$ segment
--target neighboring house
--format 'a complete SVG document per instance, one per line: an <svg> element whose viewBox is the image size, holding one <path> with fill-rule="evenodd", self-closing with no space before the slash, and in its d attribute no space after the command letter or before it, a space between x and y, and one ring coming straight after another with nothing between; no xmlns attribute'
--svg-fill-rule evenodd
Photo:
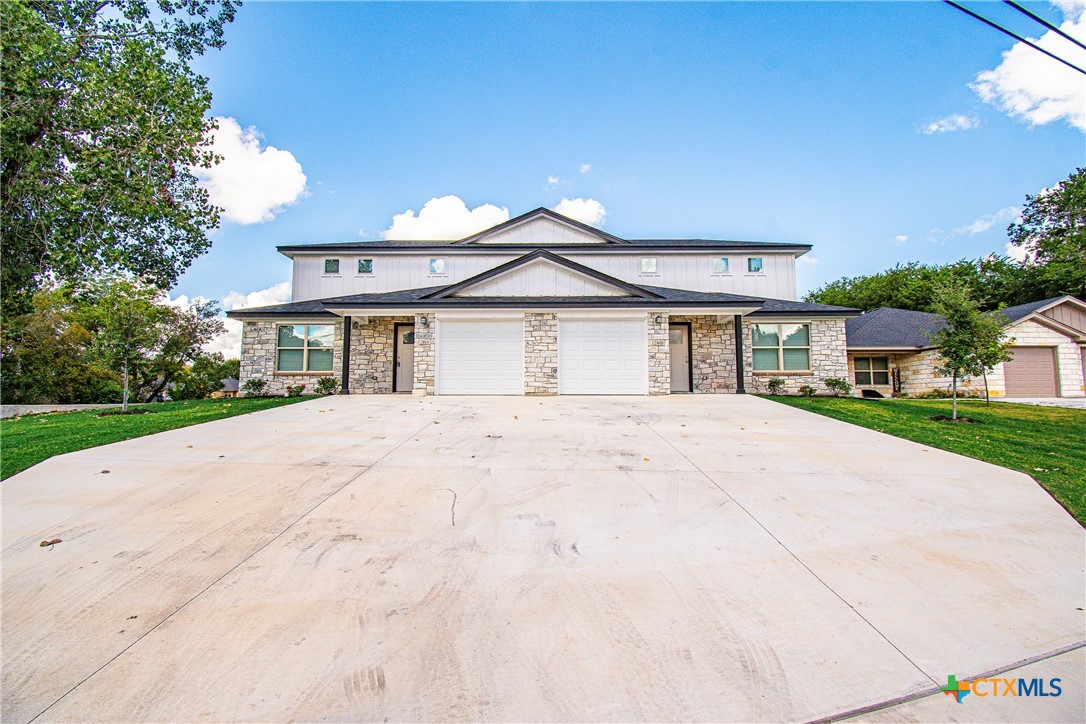
<svg viewBox="0 0 1086 724"><path fill-rule="evenodd" d="M1007 320L1005 335L1013 339L1012 360L997 366L987 377L991 396L1022 397L1086 397L1086 303L1072 296L1063 296L1000 310ZM947 324L940 315L890 308L879 308L846 321L849 373L857 395L921 394L935 390L950 390L952 379L935 375L938 353L930 336ZM959 381L959 390L969 394L983 394L983 379L966 379Z"/></svg>
<svg viewBox="0 0 1086 724"><path fill-rule="evenodd" d="M225 378L220 381L221 385L220 389L211 393L208 397L217 399L222 398L236 398L239 393L239 379Z"/></svg>
<svg viewBox="0 0 1086 724"><path fill-rule="evenodd" d="M231 311L227 316L244 321L240 379L265 378L270 393L283 393L288 385L304 384L310 393L317 377L335 375L346 393L483 394L610 394L729 393L764 390L767 379L781 376L791 390L847 375L844 321L859 311L796 301L795 259L810 251L810 245L689 239L623 239L545 209L538 209L459 241L383 241L279 246L279 251L293 260L292 303Z"/></svg>

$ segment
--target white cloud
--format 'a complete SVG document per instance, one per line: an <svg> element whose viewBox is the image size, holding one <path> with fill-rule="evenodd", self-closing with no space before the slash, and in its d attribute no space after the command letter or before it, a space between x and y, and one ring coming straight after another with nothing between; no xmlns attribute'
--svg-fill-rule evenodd
<svg viewBox="0 0 1086 724"><path fill-rule="evenodd" d="M410 209L393 217L392 225L380 234L384 239L407 240L449 240L460 239L496 225L509 219L509 212L507 208L484 204L470 210L461 198L453 194L439 198L433 198L426 202L417 215L414 210Z"/></svg>
<svg viewBox="0 0 1086 724"><path fill-rule="evenodd" d="M1006 242L1004 249L1004 255L1020 263L1028 261L1032 261L1034 255L1029 249L1017 246L1010 242Z"/></svg>
<svg viewBox="0 0 1086 724"><path fill-rule="evenodd" d="M588 163L584 163L579 166L579 172L582 174L586 174L592 169L592 164Z"/></svg>
<svg viewBox="0 0 1086 724"><path fill-rule="evenodd" d="M927 135L973 129L979 127L980 123L978 118L971 116L967 116L960 114L953 114L929 123L920 130Z"/></svg>
<svg viewBox="0 0 1086 724"><path fill-rule="evenodd" d="M548 189L552 190L558 187L560 183L560 180L557 176L551 175L547 179L547 183L546 185Z"/></svg>
<svg viewBox="0 0 1086 724"><path fill-rule="evenodd" d="M960 235L968 234L975 235L988 231L995 223L1015 222L1020 219L1022 210L1018 207L1012 206L1003 208L994 214L985 215L978 218L970 224L955 229L954 233Z"/></svg>
<svg viewBox="0 0 1086 724"><path fill-rule="evenodd" d="M223 158L220 163L208 169L194 167L193 172L208 191L212 203L223 208L222 218L243 225L261 223L273 220L284 208L297 202L306 192L307 180L301 166L291 152L271 146L262 146L262 134L253 126L243 129L235 119L227 117L216 118L220 127L214 132L212 150Z"/></svg>
<svg viewBox="0 0 1086 724"><path fill-rule="evenodd" d="M223 311L285 303L290 300L291 288L290 282L283 282L264 289L247 293L232 291L222 299ZM226 359L240 357L243 325L241 321L223 318L225 331L203 346L204 351L210 353L220 352Z"/></svg>
<svg viewBox="0 0 1086 724"><path fill-rule="evenodd" d="M606 209L600 202L590 198L580 198L570 199L564 198L553 208L557 213L593 226L598 226L604 223L606 216Z"/></svg>
<svg viewBox="0 0 1086 724"><path fill-rule="evenodd" d="M994 69L981 72L970 86L984 101L996 106L1009 115L1032 125L1042 125L1062 120L1081 130L1086 131L1086 83L1080 73L1022 43L1016 43L1011 49L1003 53L1003 61ZM1037 45L1082 68L1086 68L1086 51L1050 30L1035 41ZM1080 1L1053 3L1062 10L1065 18L1060 28L1071 37L1086 38L1086 4Z"/></svg>
<svg viewBox="0 0 1086 724"><path fill-rule="evenodd" d="M899 234L894 237L893 242L897 246L904 245L908 241L909 237L906 235Z"/></svg>
<svg viewBox="0 0 1086 724"><path fill-rule="evenodd" d="M804 254L806 255L796 257L797 264L802 265L815 265L819 263L818 259L810 256L809 254Z"/></svg>

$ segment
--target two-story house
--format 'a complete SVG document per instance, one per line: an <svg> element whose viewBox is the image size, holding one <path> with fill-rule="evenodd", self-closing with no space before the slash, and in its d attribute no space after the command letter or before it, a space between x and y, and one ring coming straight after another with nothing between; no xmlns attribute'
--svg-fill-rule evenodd
<svg viewBox="0 0 1086 724"><path fill-rule="evenodd" d="M848 376L844 322L858 311L796 301L796 259L809 251L810 245L689 239L623 239L545 209L538 209L458 241L383 241L279 246L279 251L293 260L292 303L231 311L228 316L244 321L240 379L265 378L270 392L281 394L287 386L305 384L310 392L319 376L336 376L343 394L371 393L548 395L714 393L764 391L767 379L780 377L792 391L805 384L824 390L825 378Z"/></svg>

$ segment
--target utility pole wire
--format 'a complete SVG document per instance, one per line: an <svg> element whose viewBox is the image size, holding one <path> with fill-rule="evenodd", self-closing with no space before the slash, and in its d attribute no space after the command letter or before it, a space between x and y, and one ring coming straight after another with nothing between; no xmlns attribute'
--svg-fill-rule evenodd
<svg viewBox="0 0 1086 724"><path fill-rule="evenodd" d="M1031 41L995 23L951 0L941 0L946 4L951 6L977 19L995 29L1011 37L1066 65L1084 75L1086 75L1086 70L1081 68L1045 49L1040 47Z"/></svg>
<svg viewBox="0 0 1086 724"><path fill-rule="evenodd" d="M1086 51L1086 45L1075 38L1066 33L1058 27L1050 23L1046 20L1036 15L1026 8L1011 0L1003 0L1004 3L1014 8L1020 12L1030 17L1039 23L1082 48Z"/></svg>

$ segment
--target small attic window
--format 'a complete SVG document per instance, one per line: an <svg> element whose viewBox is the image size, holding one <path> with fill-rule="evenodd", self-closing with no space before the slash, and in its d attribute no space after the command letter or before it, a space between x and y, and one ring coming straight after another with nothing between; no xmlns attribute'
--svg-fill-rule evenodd
<svg viewBox="0 0 1086 724"><path fill-rule="evenodd" d="M654 257L648 257L644 258L641 258L641 274L655 274L657 271L657 259Z"/></svg>
<svg viewBox="0 0 1086 724"><path fill-rule="evenodd" d="M730 269L729 259L726 257L721 257L713 259L713 272L717 274L725 274L729 273Z"/></svg>
<svg viewBox="0 0 1086 724"><path fill-rule="evenodd" d="M759 273L763 271L763 259L760 257L749 257L747 260L748 273Z"/></svg>
<svg viewBox="0 0 1086 724"><path fill-rule="evenodd" d="M340 264L339 259L324 259L324 274L339 274Z"/></svg>
<svg viewBox="0 0 1086 724"><path fill-rule="evenodd" d="M442 275L446 274L446 264L444 258L430 258L429 263L429 273L432 275Z"/></svg>
<svg viewBox="0 0 1086 724"><path fill-rule="evenodd" d="M358 265L357 272L360 274L373 274L373 259L358 259Z"/></svg>

